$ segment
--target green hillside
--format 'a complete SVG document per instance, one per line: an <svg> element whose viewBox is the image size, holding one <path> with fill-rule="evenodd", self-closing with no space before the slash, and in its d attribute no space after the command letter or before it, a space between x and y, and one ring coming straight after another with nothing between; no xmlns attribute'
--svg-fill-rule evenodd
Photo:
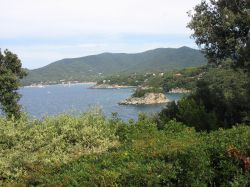
<svg viewBox="0 0 250 187"><path fill-rule="evenodd" d="M102 77L107 75L111 75L115 73L125 74L137 72L139 73L150 72L157 72L175 70L182 69L188 67L198 66L206 64L206 60L201 52L197 50L186 47L176 48L160 48L140 53L133 54L117 53L106 53L77 58L65 59L60 60L41 68L29 71L29 75L23 80L23 84L25 85L33 83L42 82L65 80L74 80L87 81L96 80Z"/></svg>

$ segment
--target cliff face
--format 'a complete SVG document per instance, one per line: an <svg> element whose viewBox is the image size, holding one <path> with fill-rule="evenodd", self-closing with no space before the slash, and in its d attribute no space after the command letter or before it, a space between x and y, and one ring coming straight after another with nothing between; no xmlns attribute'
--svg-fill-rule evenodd
<svg viewBox="0 0 250 187"><path fill-rule="evenodd" d="M160 93L146 93L144 97L131 97L125 100L120 102L119 104L124 105L131 105L148 104L161 104L169 102L169 101L164 94Z"/></svg>

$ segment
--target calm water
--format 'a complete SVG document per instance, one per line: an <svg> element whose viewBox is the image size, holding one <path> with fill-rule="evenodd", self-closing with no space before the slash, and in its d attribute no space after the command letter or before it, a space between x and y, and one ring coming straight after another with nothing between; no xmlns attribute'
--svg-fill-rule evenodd
<svg viewBox="0 0 250 187"><path fill-rule="evenodd" d="M46 115L56 115L64 112L77 114L77 113L86 111L93 106L101 107L106 116L110 116L113 112L117 112L122 120L127 120L131 118L137 119L138 113L141 112L152 113L160 111L165 105L137 106L133 106L117 105L118 102L125 99L131 95L133 91L132 89L88 89L94 85L88 84L78 84L69 86L57 85L46 86L42 88L33 87L29 87L21 88L19 92L23 95L20 101L24 109L29 115L40 118ZM167 94L167 97L171 100L178 100L181 96L181 94Z"/></svg>

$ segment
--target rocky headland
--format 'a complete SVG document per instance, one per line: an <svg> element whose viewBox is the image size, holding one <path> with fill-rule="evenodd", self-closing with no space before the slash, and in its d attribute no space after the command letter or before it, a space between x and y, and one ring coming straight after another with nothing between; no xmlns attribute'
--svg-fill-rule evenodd
<svg viewBox="0 0 250 187"><path fill-rule="evenodd" d="M156 104L163 104L169 102L169 101L163 93L147 93L142 97L129 97L129 98L125 100L120 102L119 104L122 105L140 105L145 104L143 105Z"/></svg>

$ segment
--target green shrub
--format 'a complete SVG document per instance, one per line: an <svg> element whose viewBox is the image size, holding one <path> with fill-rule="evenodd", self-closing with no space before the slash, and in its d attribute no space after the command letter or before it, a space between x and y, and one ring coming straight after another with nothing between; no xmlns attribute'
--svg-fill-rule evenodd
<svg viewBox="0 0 250 187"><path fill-rule="evenodd" d="M40 186L158 186L250 186L250 173L244 171L240 160L229 154L230 147L235 147L242 155L249 156L250 150L250 127L243 125L236 126L231 129L213 131L209 133L199 133L192 127L188 127L181 123L173 120L163 124L160 129L151 117L141 113L137 122L126 123L122 121L114 114L112 119L106 119L99 111L87 113L77 117L64 115L31 121L24 117L19 121L11 121L0 117L0 152L1 156L0 163L1 179L6 178L3 184L15 185Z"/></svg>
<svg viewBox="0 0 250 187"><path fill-rule="evenodd" d="M144 88L138 87L132 95L132 97L144 97L146 93L162 93L164 92L162 88Z"/></svg>
<svg viewBox="0 0 250 187"><path fill-rule="evenodd" d="M23 179L27 180L32 179L33 175L42 176L51 173L54 169L59 167L63 164L66 164L81 157L83 155L103 152L110 148L118 145L118 139L115 135L115 128L109 124L109 121L104 118L102 114L93 111L77 117L66 115L62 115L55 117L47 117L42 120L29 120L24 117L18 121L11 121L0 117L0 177L10 180Z"/></svg>
<svg viewBox="0 0 250 187"><path fill-rule="evenodd" d="M97 154L85 156L76 161L64 166L55 174L45 181L46 184L73 186L210 186L214 185L219 186L231 186L235 185L242 186L250 185L250 173L244 174L242 167L237 160L229 156L228 152L228 148L233 145L243 152L249 151L250 128L246 126L239 126L232 129L215 131L211 133L197 133L195 130L175 121L171 121L166 124L162 130L158 130L157 125L153 123L147 118L143 118L138 122L124 127L126 136L126 140L120 147L112 149L102 154Z"/></svg>

